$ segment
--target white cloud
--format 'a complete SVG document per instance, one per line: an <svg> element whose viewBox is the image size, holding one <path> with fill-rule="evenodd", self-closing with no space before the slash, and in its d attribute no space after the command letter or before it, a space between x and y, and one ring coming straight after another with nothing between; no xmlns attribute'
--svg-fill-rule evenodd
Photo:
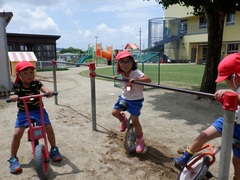
<svg viewBox="0 0 240 180"><path fill-rule="evenodd" d="M92 33L88 30L84 31L79 31L79 33L80 37L86 39L91 37L92 35Z"/></svg>
<svg viewBox="0 0 240 180"><path fill-rule="evenodd" d="M85 49L89 43L95 44L95 36L99 36L97 41L102 42L103 46L112 45L116 48L120 48L128 42L134 43L138 43L139 35L139 28L142 28L142 38L147 40L148 22L149 19L163 16L163 11L160 5L154 1L132 0L133 1L125 0L120 1L118 0L107 0L103 1L95 0L71 0L67 1L63 0L54 1L50 0L35 1L25 0L20 2L17 0L0 0L0 11L13 12L13 17L7 27L7 32L15 33L38 34L60 35L61 37L57 42L57 47L73 47Z"/></svg>
<svg viewBox="0 0 240 180"><path fill-rule="evenodd" d="M127 34L127 33L131 34L129 33L134 33L135 30L133 30L135 29L130 26L125 24L123 26L122 25L120 30L122 31L122 32Z"/></svg>
<svg viewBox="0 0 240 180"><path fill-rule="evenodd" d="M102 23L103 24L97 25L97 30L102 31L100 32L113 33L117 30L116 29L110 28L106 25L107 24Z"/></svg>
<svg viewBox="0 0 240 180"><path fill-rule="evenodd" d="M92 36L92 33L91 32L87 30L88 31L85 31L83 36L84 38L88 38Z"/></svg>

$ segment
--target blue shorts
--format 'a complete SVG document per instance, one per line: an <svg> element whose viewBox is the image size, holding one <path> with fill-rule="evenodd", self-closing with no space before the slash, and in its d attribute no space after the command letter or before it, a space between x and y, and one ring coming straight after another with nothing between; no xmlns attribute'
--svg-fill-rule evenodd
<svg viewBox="0 0 240 180"><path fill-rule="evenodd" d="M120 96L119 96L117 101L115 105L114 104L114 109L122 109L122 108L119 104L120 100L124 100L127 104L127 112L134 116L139 116L141 114L140 111L143 105L144 98L137 100L128 100L124 99Z"/></svg>
<svg viewBox="0 0 240 180"><path fill-rule="evenodd" d="M219 118L215 121L213 121L215 122L211 125L214 126L219 133L222 134L223 126L223 118L221 118L223 117ZM240 124L235 124L234 127L233 138L238 139L236 140L240 141ZM238 148L232 147L234 155L238 158L240 159L240 150L236 149Z"/></svg>
<svg viewBox="0 0 240 180"><path fill-rule="evenodd" d="M26 113L22 111L18 111L17 117L16 119L15 128L20 127L27 127L29 126L28 123L26 115ZM39 126L41 125L40 110L36 110L32 111L29 111L30 115L30 118L32 118L36 120L36 125ZM45 125L47 125L51 124L49 118L48 114L44 108L43 109L44 121Z"/></svg>

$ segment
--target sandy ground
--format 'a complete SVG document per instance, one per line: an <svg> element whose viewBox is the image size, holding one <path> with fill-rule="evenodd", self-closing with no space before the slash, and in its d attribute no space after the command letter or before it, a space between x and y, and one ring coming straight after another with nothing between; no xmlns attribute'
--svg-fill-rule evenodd
<svg viewBox="0 0 240 180"><path fill-rule="evenodd" d="M121 91L110 81L96 80L96 99L97 131L92 131L91 95L89 78L78 75L80 71L88 69L88 67L81 67L77 68L72 68L68 71L57 71L58 105L55 105L54 98L44 99L45 106L49 114L56 136L57 144L63 156L62 162L58 163L50 162L49 179L90 179L147 179L152 180L156 179L167 180L177 179L179 171L173 166L172 159L178 155L177 150L186 148L197 135L217 118L223 115L221 104L218 102L205 99L197 100L196 96L192 96L188 94L160 89L153 89L144 91L145 97L144 106L140 118L143 128L146 144L149 150L144 154L135 154L127 155L123 147L123 133L119 133L119 122L111 114L112 107ZM1 166L0 175L0 179L38 179L34 166L32 158L31 146L27 139L27 133L23 136L18 156L23 168L23 173L16 175L10 174L7 160L9 159L10 151L10 146L17 110L15 103L5 103L5 98L1 98L0 103L1 127L1 141L0 162ZM48 88L53 88L52 72L39 72L37 76ZM216 162L210 169L213 174L217 176L217 171L219 164L219 157ZM212 141L212 145L220 145L220 139Z"/></svg>

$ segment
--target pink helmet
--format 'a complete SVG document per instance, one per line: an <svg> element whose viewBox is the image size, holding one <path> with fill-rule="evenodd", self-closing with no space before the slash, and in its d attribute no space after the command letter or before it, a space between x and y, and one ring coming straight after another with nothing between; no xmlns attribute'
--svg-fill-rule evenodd
<svg viewBox="0 0 240 180"><path fill-rule="evenodd" d="M119 52L116 57L116 61L118 61L123 58L128 57L132 57L130 58L134 59L133 55L128 51L126 50Z"/></svg>
<svg viewBox="0 0 240 180"><path fill-rule="evenodd" d="M234 53L227 56L219 63L218 68L218 76L215 82L220 82L224 80L229 76L235 73L238 73L236 74L240 75L240 54L238 53Z"/></svg>

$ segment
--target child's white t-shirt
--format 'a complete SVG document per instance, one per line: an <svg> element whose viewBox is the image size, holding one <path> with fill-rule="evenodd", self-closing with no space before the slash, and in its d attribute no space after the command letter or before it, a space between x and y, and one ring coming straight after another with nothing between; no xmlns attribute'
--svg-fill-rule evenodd
<svg viewBox="0 0 240 180"><path fill-rule="evenodd" d="M121 97L127 100L138 100L143 98L143 85L135 84L136 83L131 83L131 89L130 91L126 88L130 83L123 81L122 95ZM122 79L128 79L126 80L132 79L130 78L136 79L140 78L144 76L144 73L137 69L132 71L131 72L129 76L130 77L126 77L125 75L122 75Z"/></svg>
<svg viewBox="0 0 240 180"><path fill-rule="evenodd" d="M238 104L238 109L236 110L235 119L236 123L239 124L240 124L240 107ZM237 93L240 93L240 88L238 88L237 91Z"/></svg>

